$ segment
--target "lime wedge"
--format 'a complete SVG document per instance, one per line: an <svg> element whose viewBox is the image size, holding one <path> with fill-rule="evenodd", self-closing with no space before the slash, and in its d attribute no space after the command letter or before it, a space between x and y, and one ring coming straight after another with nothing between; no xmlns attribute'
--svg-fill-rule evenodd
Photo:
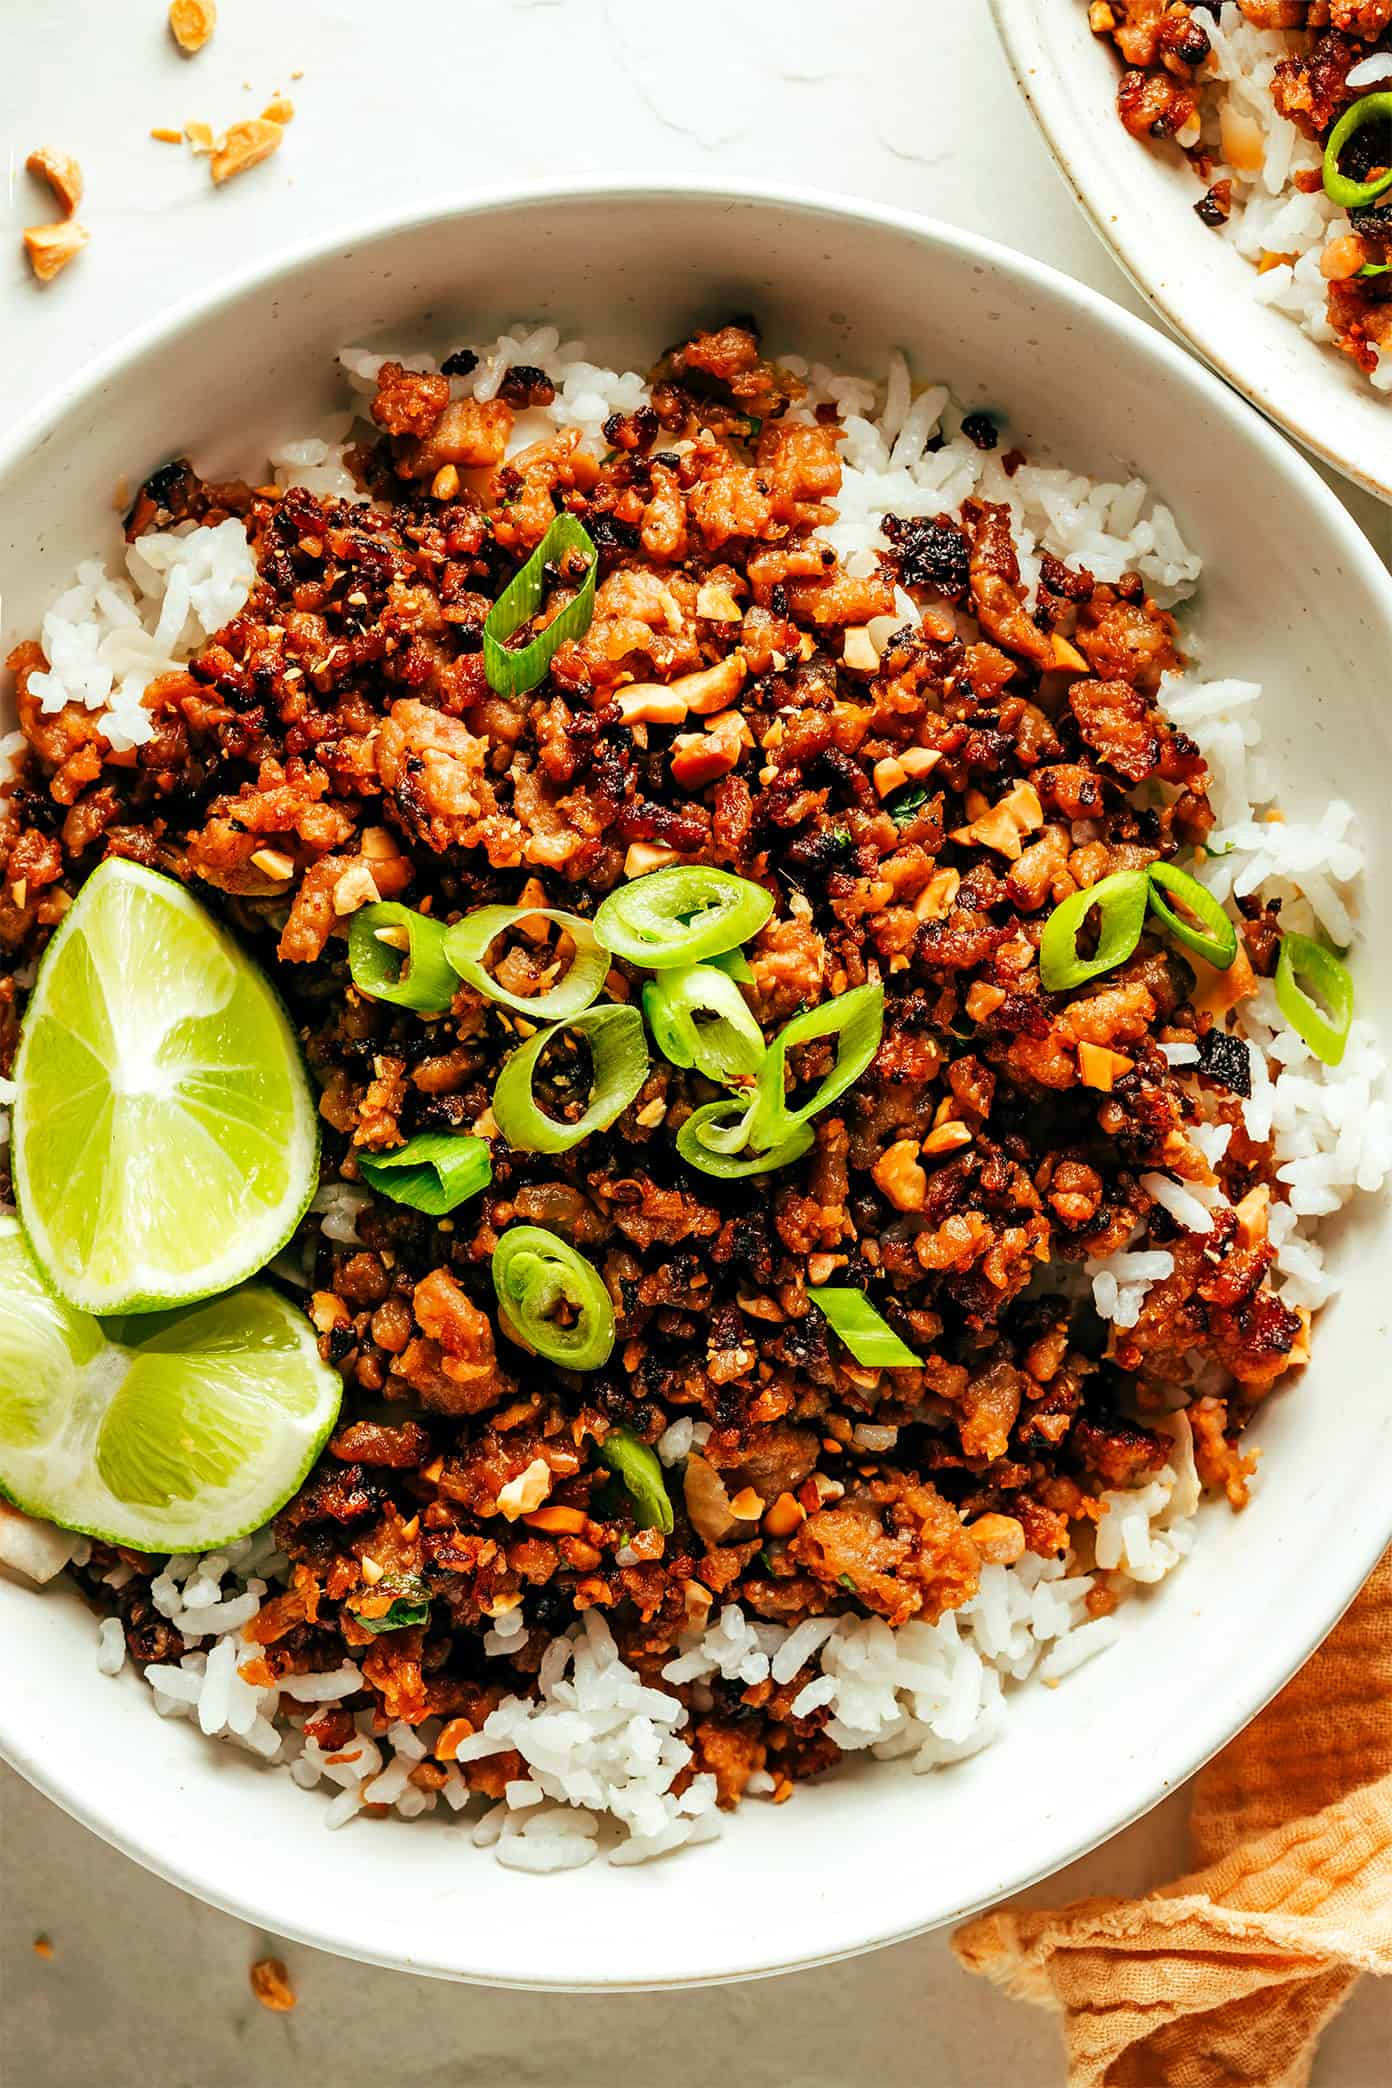
<svg viewBox="0 0 1392 2088"><path fill-rule="evenodd" d="M268 1263L291 1236L313 1193L317 1169L317 1112L294 1032L263 974L202 906L177 882L128 861L111 857L87 881L42 958L14 1066L13 1174L21 1217L38 1261L63 1297L91 1313L146 1311L225 1291Z"/></svg>
<svg viewBox="0 0 1392 2088"><path fill-rule="evenodd" d="M176 1311L103 1323L63 1302L47 1289L16 1220L0 1215L0 1493L34 1516L147 1552L199 1552L246 1534L273 1516L302 1482L337 1417L342 1388L338 1374L320 1363L313 1330L301 1312L267 1286L255 1285Z"/></svg>

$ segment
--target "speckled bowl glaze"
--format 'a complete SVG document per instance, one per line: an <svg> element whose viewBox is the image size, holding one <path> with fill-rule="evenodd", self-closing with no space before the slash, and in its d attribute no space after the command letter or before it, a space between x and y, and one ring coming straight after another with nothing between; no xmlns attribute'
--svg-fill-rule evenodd
<svg viewBox="0 0 1392 2088"><path fill-rule="evenodd" d="M1308 338L1288 316L1257 302L1254 270L1232 243L1205 226L1192 209L1202 192L1177 151L1151 150L1128 134L1115 115L1118 63L1111 43L1092 34L1083 0L990 0L994 18L1021 91L1075 197L1142 295L1219 373L1306 448L1367 491L1392 502L1392 396L1375 391L1347 357Z"/></svg>
<svg viewBox="0 0 1392 2088"><path fill-rule="evenodd" d="M751 1976L845 1956L964 1915L1060 1867L1153 1804L1236 1731L1318 1644L1389 1538L1392 1417L1375 1367L1388 1319L1386 1210L1367 1208L1339 1243L1345 1293L1320 1320L1313 1367L1263 1417L1264 1482L1244 1516L1208 1510L1196 1556L1158 1591L1131 1604L1122 1643L1059 1686L1018 1692L1004 1739L970 1761L931 1777L860 1761L777 1809L751 1802L714 1843L637 1870L593 1864L550 1879L503 1871L456 1826L388 1819L325 1833L322 1800L181 1723L161 1723L140 1680L96 1673L93 1620L70 1589L0 1582L0 1751L90 1828L177 1884L263 1927L333 1951L438 1976L544 1988L678 1985ZM1268 732L1293 814L1340 791L1360 810L1377 892L1392 752L1382 695L1392 644L1392 584L1348 516L1311 468L1233 394L1145 325L1034 262L940 225L829 198L623 184L451 202L279 258L122 343L8 442L0 462L8 632L28 633L79 557L115 546L112 486L186 450L210 473L260 468L271 441L303 431L335 400L334 348L488 337L521 312L583 333L597 357L640 367L686 328L738 310L760 313L769 343L873 372L901 345L918 372L1005 416L1009 442L1099 475L1147 477L1207 560L1202 602L1208 669L1266 679ZM1362 1004L1386 1018L1390 943L1380 936L1359 963Z"/></svg>

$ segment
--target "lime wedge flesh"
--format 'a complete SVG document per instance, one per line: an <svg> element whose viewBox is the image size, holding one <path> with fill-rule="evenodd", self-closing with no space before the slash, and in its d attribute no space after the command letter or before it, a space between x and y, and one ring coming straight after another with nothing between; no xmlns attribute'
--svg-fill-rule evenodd
<svg viewBox="0 0 1392 2088"><path fill-rule="evenodd" d="M20 1212L34 1252L53 1285L74 1305L98 1313L154 1310L226 1290L268 1263L291 1236L312 1195L317 1175L317 1112L293 1029L264 975L202 906L177 881L114 857L94 871L57 931L39 967L14 1068L13 1172Z"/></svg>
<svg viewBox="0 0 1392 2088"><path fill-rule="evenodd" d="M268 1286L254 1285L180 1310L103 1323L58 1299L45 1285L16 1220L0 1215L0 1492L31 1515L147 1552L199 1552L246 1534L273 1516L304 1479L338 1415L342 1381L319 1360L313 1329L297 1309Z"/></svg>

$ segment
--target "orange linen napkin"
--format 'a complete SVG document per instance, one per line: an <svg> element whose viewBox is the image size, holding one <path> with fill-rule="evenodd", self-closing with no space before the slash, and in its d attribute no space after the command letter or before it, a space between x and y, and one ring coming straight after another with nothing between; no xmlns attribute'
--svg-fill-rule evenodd
<svg viewBox="0 0 1392 2088"><path fill-rule="evenodd" d="M1190 1826L1199 1869L1135 1901L1092 1899L1056 1911L1003 1908L965 1925L953 1939L960 1961L1018 1997L1061 2012L1071 2088L1305 2088L1318 2035L1364 1970L1392 1973L1392 1557L1389 1551L1331 1637L1271 1705L1197 1777Z"/></svg>

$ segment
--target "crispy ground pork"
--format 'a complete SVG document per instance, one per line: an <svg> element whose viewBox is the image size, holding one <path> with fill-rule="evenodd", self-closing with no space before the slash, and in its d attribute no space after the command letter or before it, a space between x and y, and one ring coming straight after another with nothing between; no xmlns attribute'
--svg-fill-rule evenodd
<svg viewBox="0 0 1392 2088"><path fill-rule="evenodd" d="M1043 990L1037 952L1048 911L1078 889L1202 844L1212 822L1199 750L1161 714L1156 692L1180 658L1174 621L1133 574L1112 585L1049 557L1031 612L1004 506L894 524L872 571L847 571L822 537L842 480L835 421L786 419L802 387L734 323L672 349L655 373L651 406L610 420L602 464L567 430L507 456L513 418L547 391L542 372L516 368L494 400L451 399L447 378L384 364L370 412L381 435L352 459L373 504L203 481L182 461L155 473L133 505L127 533L242 517L259 573L244 611L146 695L154 736L118 754L85 710L45 714L27 684L44 659L32 643L11 655L29 759L0 820L0 1066L11 1061L27 966L93 866L115 853L186 880L263 960L295 1017L321 1097L324 1183L363 1188L362 1163L429 1129L490 1139L492 1184L443 1220L364 1192L352 1240L304 1229L309 1315L346 1388L339 1428L276 1529L293 1572L250 1627L266 1678L357 1662L383 1720L445 1719L439 1749L411 1771L422 1789L577 1615L602 1610L628 1662L654 1680L680 1636L723 1600L784 1626L832 1612L933 1622L973 1595L982 1567L1085 1547L1101 1489L1145 1484L1173 1447L1155 1419L1188 1400L1205 1483L1245 1498L1244 1424L1305 1348L1306 1321L1271 1292L1264 1210L1285 1192L1240 1115L1246 1055L1222 1050L1233 1008L1276 963L1280 920L1255 906L1229 973L1147 933L1125 964L1069 994ZM628 876L668 862L716 864L768 889L775 911L748 948L747 1004L764 1029L875 979L887 997L874 1066L816 1120L812 1150L776 1171L726 1183L680 1159L673 1134L717 1089L655 1054L643 1089L615 1123L559 1156L510 1150L490 1114L499 1065L530 1026L464 983L438 1018L368 998L350 982L345 931L358 906L393 898L447 920L489 901L593 911ZM520 1220L558 1233L601 1271L618 1323L609 1363L582 1375L541 1363L500 1330L488 1266L501 1233ZM600 554L593 620L526 697L499 696L484 675L484 616L560 510L581 518ZM728 1805L757 1769L797 1779L836 1760L823 1709L792 1715L807 1669L787 1684L713 1682L691 1741ZM640 1529L598 1448L616 1427L653 1446L678 1421L697 1423L689 1457L668 1472L675 1528ZM101 1583L116 1555L98 1543L80 1577L120 1618L137 1662L177 1662L184 1641L150 1598L156 1563L131 1553L120 1593ZM880 1370L855 1363L808 1296L827 1283L868 1291L921 1366ZM1080 1266L1134 1240L1174 1257L1130 1328L1097 1317ZM1232 1209L1191 1235L1141 1185L1148 1172L1211 1185L1198 1108L1232 1132L1216 1173ZM564 952L535 916L493 949L494 971L515 996L545 991ZM509 1752L469 1763L470 1784L496 1797L521 1766ZM352 1712L334 1705L306 1728L327 1750L351 1737ZM511 1657L484 1657L482 1634L521 1605ZM424 1622L372 1630L403 1590L429 1608ZM1182 1084L1162 1047L1205 1038ZM608 997L636 999L641 975L615 960ZM825 1039L801 1053L799 1082L826 1071ZM564 1063L540 1087L563 1115ZM556 573L548 616L572 588Z"/></svg>

